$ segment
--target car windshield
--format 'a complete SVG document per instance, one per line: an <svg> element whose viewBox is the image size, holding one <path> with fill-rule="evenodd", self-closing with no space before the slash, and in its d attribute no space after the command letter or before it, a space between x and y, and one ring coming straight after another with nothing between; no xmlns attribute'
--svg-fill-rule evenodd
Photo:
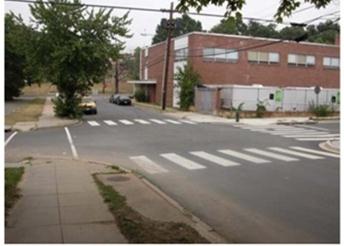
<svg viewBox="0 0 344 246"><path fill-rule="evenodd" d="M93 99L91 98L83 98L82 101L84 103L88 103L93 102Z"/></svg>
<svg viewBox="0 0 344 246"><path fill-rule="evenodd" d="M120 96L121 99L130 99L128 96L124 95Z"/></svg>

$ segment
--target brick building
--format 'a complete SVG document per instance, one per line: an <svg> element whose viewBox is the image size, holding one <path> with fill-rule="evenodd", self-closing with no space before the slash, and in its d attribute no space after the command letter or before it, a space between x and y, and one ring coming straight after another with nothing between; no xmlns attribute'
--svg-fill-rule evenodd
<svg viewBox="0 0 344 246"><path fill-rule="evenodd" d="M246 85L259 84L264 86L295 87L309 87L318 85L324 88L339 88L340 84L339 80L339 43L332 45L303 42L298 43L293 41L282 41L275 39L197 32L193 32L172 39L168 82L167 89L167 106L178 107L179 97L179 90L173 77L179 67L183 67L188 61L200 75L202 85ZM131 81L131 83L138 84L145 89L150 102L160 104L161 96L165 45L165 41L146 48L141 51L140 74L141 81Z"/></svg>

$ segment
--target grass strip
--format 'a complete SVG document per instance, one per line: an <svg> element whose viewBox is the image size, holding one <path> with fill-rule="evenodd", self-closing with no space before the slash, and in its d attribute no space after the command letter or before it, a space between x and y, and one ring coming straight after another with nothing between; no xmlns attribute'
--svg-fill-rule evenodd
<svg viewBox="0 0 344 246"><path fill-rule="evenodd" d="M45 104L45 99L41 98L37 98L32 100L28 100L25 104L19 107L16 111L9 114L5 116L5 124L8 125L13 125L18 122L20 122L37 121L42 112L44 104Z"/></svg>
<svg viewBox="0 0 344 246"><path fill-rule="evenodd" d="M208 241L199 235L199 233L190 226L184 223L156 221L142 215L127 205L126 198L113 189L113 187L109 185L104 185L99 179L95 173L93 176L96 183L104 200L108 205L110 210L115 217L120 230L130 243L208 243Z"/></svg>
<svg viewBox="0 0 344 246"><path fill-rule="evenodd" d="M21 179L23 174L24 174L24 167L19 167L17 168L5 168L5 214L7 217L10 208L12 208L16 201L20 196L19 190L17 187L18 184Z"/></svg>

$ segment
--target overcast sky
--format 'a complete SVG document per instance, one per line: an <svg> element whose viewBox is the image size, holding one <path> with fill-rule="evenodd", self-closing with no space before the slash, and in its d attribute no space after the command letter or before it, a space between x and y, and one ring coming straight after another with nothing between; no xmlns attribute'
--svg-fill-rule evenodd
<svg viewBox="0 0 344 246"><path fill-rule="evenodd" d="M129 15L132 20L130 28L133 37L127 40L126 41L126 51L131 52L138 46L142 47L151 44L151 40L157 25L163 17L168 18L168 13L164 13L131 11ZM272 19L275 12L279 4L280 0L246 0L246 4L243 10L243 16L268 19ZM150 8L169 8L171 0L81 0L82 3L111 5ZM339 0L335 0L325 8L318 10L314 8L308 9L299 13L294 14L291 18L285 18L284 21L303 22L334 11L339 10ZM29 23L30 15L30 11L27 3L9 2L5 2L5 12L12 11L17 14L21 14L25 21ZM208 30L213 26L219 22L222 18L207 17L193 16L191 17L202 22L203 29ZM201 11L205 13L211 13L222 14L226 11L224 7L208 6ZM122 16L127 11L121 10L114 10L113 15ZM303 4L299 9L311 6L310 4ZM173 0L174 4L177 4L178 0ZM334 19L333 15L328 17ZM324 19L320 21L326 21Z"/></svg>

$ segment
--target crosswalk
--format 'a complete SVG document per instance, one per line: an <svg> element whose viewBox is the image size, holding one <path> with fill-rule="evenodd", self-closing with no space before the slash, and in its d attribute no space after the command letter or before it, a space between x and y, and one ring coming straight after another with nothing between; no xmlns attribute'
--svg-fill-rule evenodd
<svg viewBox="0 0 344 246"><path fill-rule="evenodd" d="M330 133L327 129L319 127L305 125L299 126L273 125L261 125L263 126L255 125L257 126L249 125L242 125L238 124L232 126L250 131L264 133L276 136L280 136L286 138L290 138L295 139L298 141L309 141L318 142L330 140L339 140L341 134L337 133Z"/></svg>
<svg viewBox="0 0 344 246"><path fill-rule="evenodd" d="M181 124L188 125L196 125L199 123L190 120L186 120L182 119L178 120L166 119L129 119L131 120L125 119L120 119L116 121L110 120L103 120L99 121L91 120L87 121L88 125L95 127L103 125L112 126L130 126L138 124L139 125L164 125L168 124L177 125L183 125Z"/></svg>
<svg viewBox="0 0 344 246"><path fill-rule="evenodd" d="M290 146L286 148L275 147L257 148L244 148L240 150L226 149L221 149L214 151L216 153L210 153L206 151L191 151L183 154L177 153L164 153L158 154L152 157L148 157L144 155L129 157L140 170L150 174L159 174L168 173L176 167L181 168L184 170L193 171L202 170L216 166L224 168L228 168L251 164L264 165L264 163L274 164L277 161L287 163L296 163L301 161L304 159L313 160L322 160L328 157L335 158L340 158L340 156L335 154L315 149L306 148L298 146Z"/></svg>

